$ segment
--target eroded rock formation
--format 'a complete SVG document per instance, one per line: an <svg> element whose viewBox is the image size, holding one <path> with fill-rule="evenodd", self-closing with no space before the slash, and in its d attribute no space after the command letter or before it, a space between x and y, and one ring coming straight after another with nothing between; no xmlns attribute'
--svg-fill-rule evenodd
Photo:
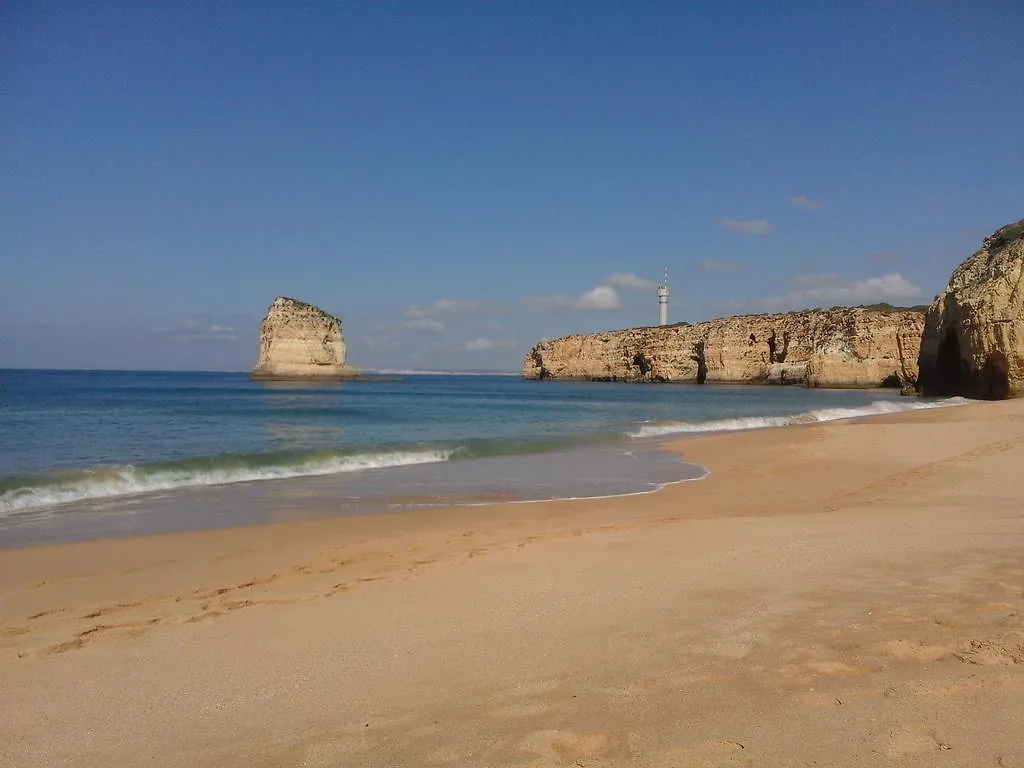
<svg viewBox="0 0 1024 768"><path fill-rule="evenodd" d="M271 305L261 325L259 359L252 373L253 377L268 379L336 379L353 377L357 371L345 365L346 349L340 321L335 317L312 305L291 298L279 297Z"/></svg>
<svg viewBox="0 0 1024 768"><path fill-rule="evenodd" d="M851 309L810 310L787 314L740 316L693 324L629 329L604 333L569 336L538 344L524 357L523 376L529 379L562 379L720 383L789 383L817 387L864 388L905 385L917 380L917 360L924 320L923 313L910 310Z"/></svg>
<svg viewBox="0 0 1024 768"><path fill-rule="evenodd" d="M1024 396L1024 219L998 230L984 241L983 248L963 262L954 272L947 287L934 301L927 313L920 354L920 370L919 387L924 395L959 395L978 398L995 399Z"/></svg>

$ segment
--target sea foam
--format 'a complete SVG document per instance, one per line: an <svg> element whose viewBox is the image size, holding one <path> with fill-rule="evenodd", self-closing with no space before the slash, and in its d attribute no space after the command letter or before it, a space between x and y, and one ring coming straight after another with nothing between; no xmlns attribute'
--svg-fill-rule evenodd
<svg viewBox="0 0 1024 768"><path fill-rule="evenodd" d="M819 409L783 416L753 416L689 422L670 422L644 425L628 433L632 438L647 438L678 434L739 431L825 422L866 416L888 414L968 404L970 400L958 397L935 401L908 400L904 402L876 401L866 406L855 408L841 408Z"/></svg>
<svg viewBox="0 0 1024 768"><path fill-rule="evenodd" d="M454 451L448 450L375 452L314 458L304 461L246 466L226 459L220 466L215 459L202 467L152 467L125 465L70 472L51 479L34 478L34 482L0 492L0 517L34 509L82 501L194 487L334 474L364 470L448 461Z"/></svg>
<svg viewBox="0 0 1024 768"><path fill-rule="evenodd" d="M0 518L71 503L182 489L269 480L330 475L364 470L443 462L452 459L527 453L554 447L532 443L502 444L444 448L298 456L275 459L269 456L226 456L157 465L117 465L0 480ZM626 433L630 438L651 438L683 434L736 431L812 423L965 404L971 401L960 397L937 401L877 401L863 407L818 409L785 416L752 416L721 419L644 424Z"/></svg>

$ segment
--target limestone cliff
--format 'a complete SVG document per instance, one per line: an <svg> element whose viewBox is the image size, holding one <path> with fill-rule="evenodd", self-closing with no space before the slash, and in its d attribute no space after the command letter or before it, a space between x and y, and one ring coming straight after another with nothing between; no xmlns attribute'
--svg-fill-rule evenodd
<svg viewBox="0 0 1024 768"><path fill-rule="evenodd" d="M928 310L920 353L920 390L927 395L958 395L990 399L1024 396L1024 220L1000 229L984 241L983 247L955 270L945 290L938 296Z"/></svg>
<svg viewBox="0 0 1024 768"><path fill-rule="evenodd" d="M924 318L918 311L855 309L808 310L796 313L731 317L695 324L641 328L566 337L538 344L524 357L523 376L529 379L566 379L719 383L790 383L816 387L864 388L905 385L917 379L917 359Z"/></svg>
<svg viewBox="0 0 1024 768"><path fill-rule="evenodd" d="M348 378L357 372L345 365L346 349L340 321L335 317L312 305L291 298L279 297L271 305L261 325L259 359L251 374L255 377L271 379Z"/></svg>

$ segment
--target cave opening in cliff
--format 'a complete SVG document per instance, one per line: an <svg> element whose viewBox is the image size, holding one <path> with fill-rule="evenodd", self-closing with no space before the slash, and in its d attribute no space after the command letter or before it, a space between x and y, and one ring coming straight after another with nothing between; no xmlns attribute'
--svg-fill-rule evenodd
<svg viewBox="0 0 1024 768"><path fill-rule="evenodd" d="M632 363L638 370L639 374L638 378L643 379L647 378L651 372L653 368L652 362L641 352L637 352L633 358Z"/></svg>
<svg viewBox="0 0 1024 768"><path fill-rule="evenodd" d="M935 395L954 395L963 393L966 385L966 376L962 359L959 338L956 328L951 326L947 330L939 345L936 358L936 380L934 384Z"/></svg>
<svg viewBox="0 0 1024 768"><path fill-rule="evenodd" d="M702 385L706 383L708 369L705 354L706 345L704 341L699 341L693 345L690 359L697 363L697 368L696 383Z"/></svg>
<svg viewBox="0 0 1024 768"><path fill-rule="evenodd" d="M981 395L987 399L996 400L1007 399L1010 394L1008 363L1006 356L1000 352L994 352L988 356L982 369L982 390Z"/></svg>

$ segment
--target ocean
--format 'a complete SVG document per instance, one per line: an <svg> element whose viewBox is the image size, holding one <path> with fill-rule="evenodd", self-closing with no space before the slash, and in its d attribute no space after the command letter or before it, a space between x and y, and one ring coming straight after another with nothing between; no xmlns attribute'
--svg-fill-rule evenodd
<svg viewBox="0 0 1024 768"><path fill-rule="evenodd" d="M339 514L363 514L442 505L605 496L650 492L670 483L699 479L706 471L658 448L661 441L694 433L781 426L960 403L901 398L893 391L813 390L796 387L712 386L524 381L515 376L407 374L396 380L312 384L255 382L243 373L20 371L0 371L0 547L209 528Z"/></svg>

